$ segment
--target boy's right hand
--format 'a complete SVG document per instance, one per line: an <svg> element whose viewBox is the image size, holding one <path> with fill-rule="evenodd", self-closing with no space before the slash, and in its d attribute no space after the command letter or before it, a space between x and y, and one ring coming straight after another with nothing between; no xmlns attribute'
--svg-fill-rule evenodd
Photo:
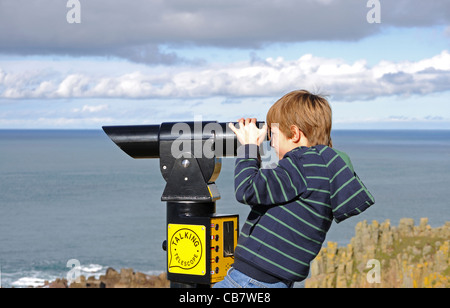
<svg viewBox="0 0 450 308"><path fill-rule="evenodd" d="M258 129L256 125L257 119L255 118L248 118L246 119L242 118L238 120L239 124L239 128L236 128L233 123L229 123L230 129L236 134L239 141L242 145L251 144L255 144L259 147L263 141L264 141L267 135L267 125L265 124L262 129Z"/></svg>

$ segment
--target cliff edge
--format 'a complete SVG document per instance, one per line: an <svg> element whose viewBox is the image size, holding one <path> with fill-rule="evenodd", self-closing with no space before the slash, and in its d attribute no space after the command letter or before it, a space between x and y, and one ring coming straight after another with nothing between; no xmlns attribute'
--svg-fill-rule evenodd
<svg viewBox="0 0 450 308"><path fill-rule="evenodd" d="M444 226L436 228L431 228L427 218L421 218L420 223L417 227L413 219L405 218L400 220L398 227L391 226L389 219L382 223L375 221L370 224L365 221L358 223L355 229L355 236L346 247L338 247L337 243L331 242L324 246L317 257L311 264L311 276L305 282L306 288L381 288L449 288L450 264L449 251L450 229L450 222L446 222Z"/></svg>

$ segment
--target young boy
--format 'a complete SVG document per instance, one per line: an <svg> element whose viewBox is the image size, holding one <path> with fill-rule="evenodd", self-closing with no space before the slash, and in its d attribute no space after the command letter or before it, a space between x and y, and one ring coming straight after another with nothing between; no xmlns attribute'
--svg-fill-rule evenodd
<svg viewBox="0 0 450 308"><path fill-rule="evenodd" d="M349 157L344 153L333 149L330 135L332 122L330 105L325 98L303 90L289 93L274 104L268 112L266 126L261 130L256 127L256 119L239 119L239 129L230 123L230 128L235 132L241 144L235 166L235 180L236 198L240 202L251 206L251 211L241 233L235 253L235 262L224 280L216 284L215 288L253 288L268 287L283 288L292 287L293 283L304 280L308 275L310 263L319 253L333 219L338 223L365 210L374 204L374 199L354 171ZM260 145L265 138L268 128L271 132L271 142L280 160L275 169L261 169L261 161L258 155Z"/></svg>

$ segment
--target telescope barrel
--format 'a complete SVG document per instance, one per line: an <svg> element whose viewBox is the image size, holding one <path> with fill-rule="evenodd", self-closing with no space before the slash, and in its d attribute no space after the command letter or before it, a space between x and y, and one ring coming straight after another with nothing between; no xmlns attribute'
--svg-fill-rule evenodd
<svg viewBox="0 0 450 308"><path fill-rule="evenodd" d="M216 157L234 157L237 155L238 141L236 135L228 126L230 122L222 123L214 122L204 122L199 126L202 131L197 131L197 129L192 129L189 136L183 136L179 134L179 130L175 129L177 124L181 124L181 127L194 128L196 124L194 122L164 123L160 125L121 126L104 126L103 129L110 139L126 153L130 156L137 159L160 158L160 140L175 140L178 138L196 140L215 138L214 140ZM259 128L263 128L264 122L256 122ZM231 122L236 126L238 126L238 122Z"/></svg>

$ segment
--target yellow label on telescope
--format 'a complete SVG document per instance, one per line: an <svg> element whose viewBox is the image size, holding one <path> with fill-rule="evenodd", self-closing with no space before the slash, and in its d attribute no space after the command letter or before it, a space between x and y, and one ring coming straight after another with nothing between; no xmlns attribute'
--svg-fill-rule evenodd
<svg viewBox="0 0 450 308"><path fill-rule="evenodd" d="M206 247L205 243L206 239L206 227L201 225L186 225L168 224L168 269L169 273L195 275L206 275Z"/></svg>

